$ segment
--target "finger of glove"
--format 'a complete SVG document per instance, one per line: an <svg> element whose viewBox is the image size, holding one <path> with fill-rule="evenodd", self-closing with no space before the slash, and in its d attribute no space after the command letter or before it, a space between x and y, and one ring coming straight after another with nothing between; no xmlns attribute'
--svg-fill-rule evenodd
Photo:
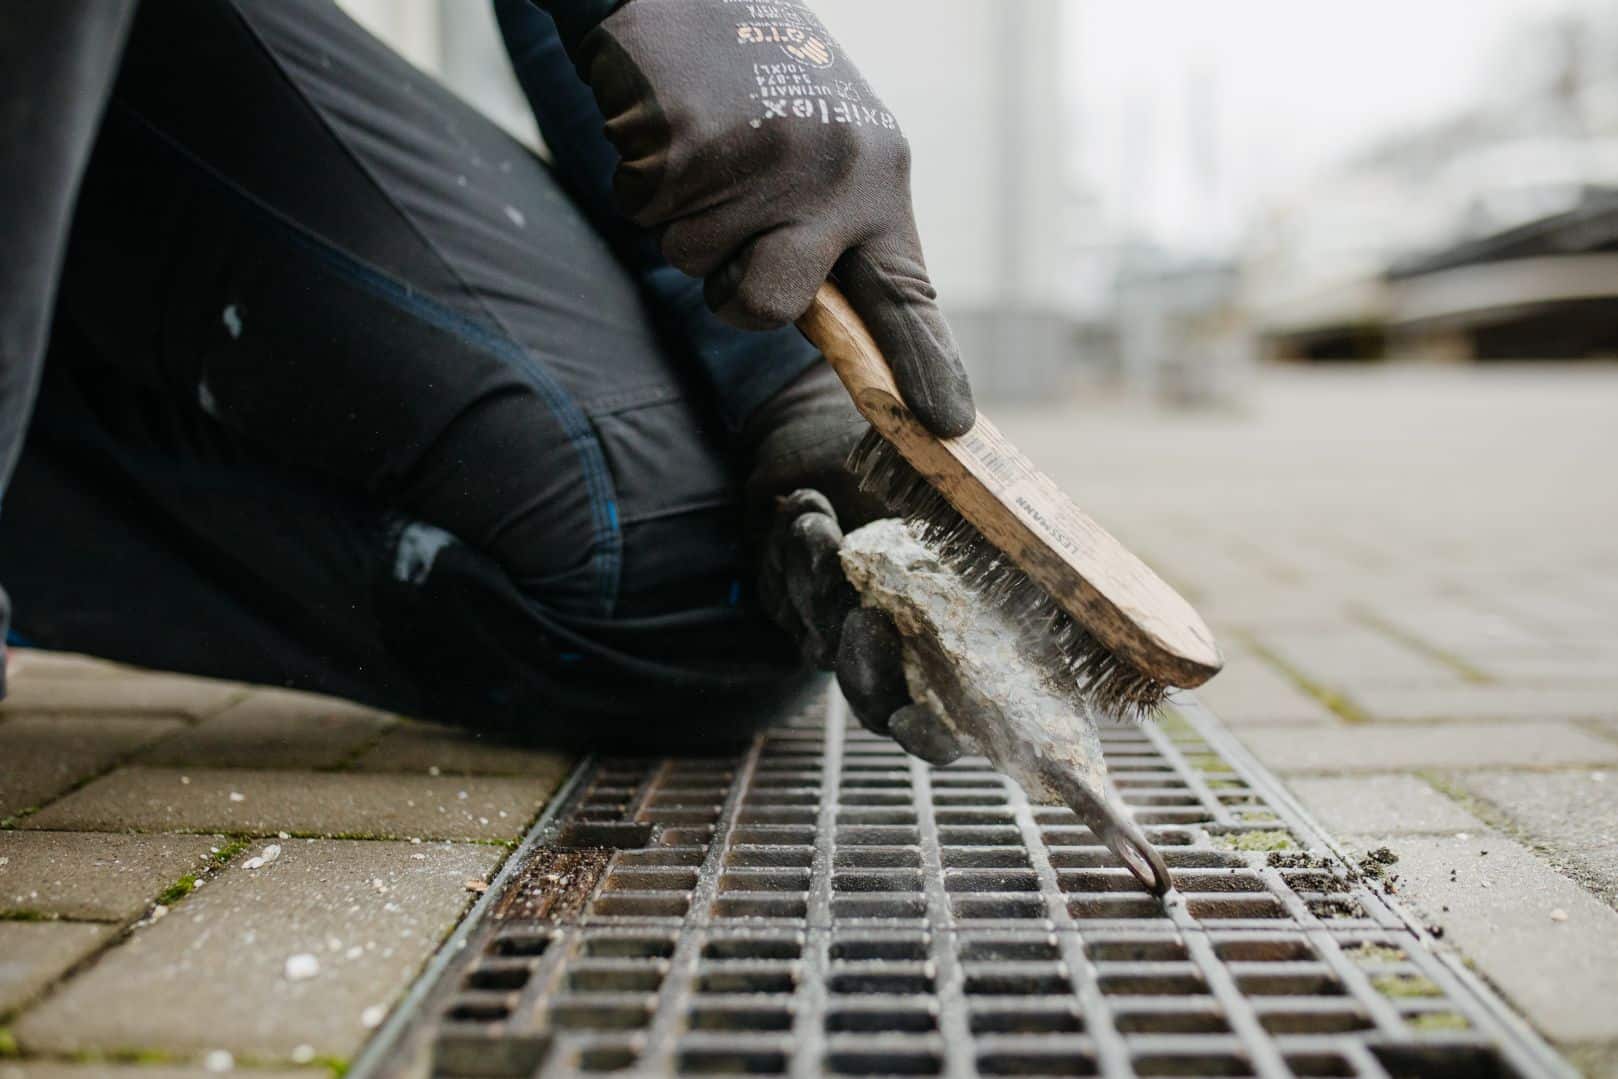
<svg viewBox="0 0 1618 1079"><path fill-rule="evenodd" d="M892 370L901 395L922 424L939 437L956 437L969 431L977 419L972 393L954 338L936 302L936 294L928 278L919 247L912 234L886 237L849 251L837 262L837 278L853 307L861 315Z"/></svg>
<svg viewBox="0 0 1618 1079"><path fill-rule="evenodd" d="M761 210L743 198L732 197L713 205L681 216L666 225L659 234L659 249L670 264L689 276L706 278L722 267L744 255L751 242L761 229Z"/></svg>
<svg viewBox="0 0 1618 1079"><path fill-rule="evenodd" d="M669 134L666 119L658 108L648 106L657 97L636 60L613 35L600 29L588 35L581 46L581 71L590 87L605 122L604 135L617 151L620 159L612 178L614 205L627 217L645 226L642 217L662 186L668 163Z"/></svg>
<svg viewBox="0 0 1618 1079"><path fill-rule="evenodd" d="M891 716L911 701L903 670L901 639L892 618L883 611L861 607L849 612L843 623L835 666L838 683L856 717L868 729L878 734L888 735Z"/></svg>
<svg viewBox="0 0 1618 1079"><path fill-rule="evenodd" d="M842 250L838 243L812 229L799 226L779 227L754 239L706 279L704 293L707 304L721 320L737 328L756 331L775 328L794 321L808 309L817 289L825 282Z"/></svg>
<svg viewBox="0 0 1618 1079"><path fill-rule="evenodd" d="M925 705L909 704L895 712L890 721L889 732L896 742L909 753L933 765L942 766L952 763L963 755L963 749L952 732Z"/></svg>
<svg viewBox="0 0 1618 1079"><path fill-rule="evenodd" d="M794 520L784 561L787 590L798 617L806 632L803 638L806 658L817 667L830 670L836 657L843 620L857 604L857 597L843 574L838 554L843 535L834 518L818 513L806 513Z"/></svg>
<svg viewBox="0 0 1618 1079"><path fill-rule="evenodd" d="M759 577L760 600L768 617L784 630L801 639L807 629L791 599L787 584L787 553L792 545L791 533L795 521L807 514L823 515L836 522L836 514L829 501L820 492L809 489L800 489L776 500L776 506L771 520L770 531L763 548Z"/></svg>

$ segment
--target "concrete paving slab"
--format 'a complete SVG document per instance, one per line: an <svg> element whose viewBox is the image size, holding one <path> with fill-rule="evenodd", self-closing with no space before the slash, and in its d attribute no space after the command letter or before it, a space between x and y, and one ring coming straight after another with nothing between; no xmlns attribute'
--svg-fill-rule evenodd
<svg viewBox="0 0 1618 1079"><path fill-rule="evenodd" d="M184 721L172 718L138 717L69 717L17 715L0 722L0 819L36 807L156 740L184 728Z"/></svg>
<svg viewBox="0 0 1618 1079"><path fill-rule="evenodd" d="M1472 684L1441 688L1363 686L1351 691L1355 703L1375 720L1392 721L1461 719L1549 720L1618 717L1618 691L1604 686L1566 687L1523 686L1491 684Z"/></svg>
<svg viewBox="0 0 1618 1079"><path fill-rule="evenodd" d="M1352 836L1348 842L1360 851L1387 845L1398 854L1399 892L1404 901L1445 930L1444 943L1457 947L1541 1031L1559 1044L1618 1040L1618 1010L1611 1005L1618 996L1618 914L1510 839L1492 832L1465 837Z"/></svg>
<svg viewBox="0 0 1618 1079"><path fill-rule="evenodd" d="M1591 770L1550 773L1495 772L1455 774L1449 779L1494 806L1534 840L1551 851L1560 868L1601 896L1610 905L1618 906L1618 771Z"/></svg>
<svg viewBox="0 0 1618 1079"><path fill-rule="evenodd" d="M1262 727L1242 731L1242 740L1262 762L1282 773L1310 772L1347 773L1426 769L1618 764L1618 745L1569 723L1458 723L1358 724L1339 727Z"/></svg>
<svg viewBox="0 0 1618 1079"><path fill-rule="evenodd" d="M81 678L129 675L131 668L94 657L77 654L29 648L9 648L8 653L8 678L32 678L46 677Z"/></svg>
<svg viewBox="0 0 1618 1079"><path fill-rule="evenodd" d="M1542 634L1503 614L1486 610L1458 598L1427 595L1411 597L1383 591L1360 607L1374 619L1394 627L1399 631L1448 652L1469 657L1503 655L1538 646L1543 640Z"/></svg>
<svg viewBox="0 0 1618 1079"><path fill-rule="evenodd" d="M30 829L104 831L195 831L272 835L282 831L303 835L492 840L518 839L556 784L543 778L464 777L203 769L148 768L131 766L113 772L25 820L21 826Z"/></svg>
<svg viewBox="0 0 1618 1079"><path fill-rule="evenodd" d="M123 922L140 914L160 893L184 875L208 863L211 847L219 846L222 837L181 835L140 836L92 833L55 833L0 830L0 912L41 914L75 919Z"/></svg>
<svg viewBox="0 0 1618 1079"><path fill-rule="evenodd" d="M1251 652L1226 646L1226 667L1209 682L1195 691L1199 699L1224 721L1234 727L1264 724L1337 723L1339 719L1318 700L1303 691L1289 678Z"/></svg>
<svg viewBox="0 0 1618 1079"><path fill-rule="evenodd" d="M1360 689L1374 685L1397 686L1451 686L1464 684L1459 673L1450 666L1387 635L1363 626L1346 624L1333 630L1303 630L1280 632L1264 628L1255 634L1255 638L1289 667L1313 682L1335 689Z"/></svg>
<svg viewBox="0 0 1618 1079"><path fill-rule="evenodd" d="M246 694L247 689L239 684L177 675L130 670L117 676L82 678L41 677L32 679L24 675L8 681L8 695L0 711L42 713L90 713L178 715L196 719L213 714Z"/></svg>
<svg viewBox="0 0 1618 1079"><path fill-rule="evenodd" d="M1319 823L1331 834L1358 833L1398 834L1439 833L1483 830L1484 823L1418 777L1404 774L1387 774L1346 777L1296 777L1287 785Z"/></svg>
<svg viewBox="0 0 1618 1079"><path fill-rule="evenodd" d="M80 923L0 921L0 1018L17 1009L40 993L63 973L95 949L116 932L115 927Z"/></svg>
<svg viewBox="0 0 1618 1079"><path fill-rule="evenodd" d="M354 768L365 771L426 772L435 769L444 775L524 775L541 777L558 782L572 766L573 759L558 753L507 744L463 729L405 720L384 735L378 743L354 761Z"/></svg>
<svg viewBox="0 0 1618 1079"><path fill-rule="evenodd" d="M485 845L312 840L284 842L278 859L255 871L232 866L152 925L139 931L14 1024L24 1050L62 1053L154 1047L173 1052L198 1052L221 1048L240 1055L286 1060L298 1045L311 1045L318 1055L346 1058L362 1043L379 1016L367 1010L392 1004L474 897L465 881L490 875L505 852Z"/></svg>
<svg viewBox="0 0 1618 1079"><path fill-rule="evenodd" d="M257 691L183 733L166 741L142 756L142 763L254 768L330 767L341 763L375 739L393 721L387 714L335 699L282 691Z"/></svg>

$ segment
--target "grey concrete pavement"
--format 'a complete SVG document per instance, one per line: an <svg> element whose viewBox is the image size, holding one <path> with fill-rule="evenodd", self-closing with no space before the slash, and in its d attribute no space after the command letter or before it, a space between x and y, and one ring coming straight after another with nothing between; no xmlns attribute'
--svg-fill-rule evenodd
<svg viewBox="0 0 1618 1079"><path fill-rule="evenodd" d="M136 671L79 657L16 650L10 670L13 698L0 707L0 1079L27 1076L190 1076L241 1066L255 1075L334 1073L380 1021L533 820L569 767L564 757L511 747L492 747L460 734L320 697Z"/></svg>
<svg viewBox="0 0 1618 1079"><path fill-rule="evenodd" d="M1614 884L1618 867L1618 486L1610 478L1618 447L1618 366L1503 365L1269 371L1243 408L1224 412L1162 412L1136 402L1104 400L995 415L1023 449L1054 473L1083 506L1191 595L1226 646L1229 669L1204 691L1205 701L1333 833L1363 833L1401 854L1399 892L1541 1029L1591 1074L1618 1074Z"/></svg>

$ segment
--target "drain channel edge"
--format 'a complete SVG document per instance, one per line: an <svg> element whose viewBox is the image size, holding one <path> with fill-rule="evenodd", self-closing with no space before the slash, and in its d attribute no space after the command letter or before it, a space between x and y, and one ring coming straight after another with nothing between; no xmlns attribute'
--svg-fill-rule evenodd
<svg viewBox="0 0 1618 1079"><path fill-rule="evenodd" d="M834 694L731 756L583 761L349 1073L355 1075L730 1074L1560 1076L1574 1073L1453 956L1437 954L1422 926L1356 873L1344 853L1200 703L1184 699L1158 724L1105 728L1102 739L1119 792L1168 861L1181 894L1167 908L1145 894L1113 855L1066 808L1035 805L979 758L934 769L857 726ZM546 888L549 876L570 901L540 919L514 888Z"/></svg>

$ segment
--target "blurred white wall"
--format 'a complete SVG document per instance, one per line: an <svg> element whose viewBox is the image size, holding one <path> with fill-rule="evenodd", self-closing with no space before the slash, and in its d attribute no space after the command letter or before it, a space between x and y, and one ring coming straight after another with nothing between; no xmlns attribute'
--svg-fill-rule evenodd
<svg viewBox="0 0 1618 1079"><path fill-rule="evenodd" d="M815 0L812 4L901 122L913 146L914 200L929 267L979 388L991 395L1024 395L1046 389L1073 358L1074 333L1067 286L1073 256L1066 171L1073 131L1065 107L1061 69L1068 4L1058 0Z"/></svg>

